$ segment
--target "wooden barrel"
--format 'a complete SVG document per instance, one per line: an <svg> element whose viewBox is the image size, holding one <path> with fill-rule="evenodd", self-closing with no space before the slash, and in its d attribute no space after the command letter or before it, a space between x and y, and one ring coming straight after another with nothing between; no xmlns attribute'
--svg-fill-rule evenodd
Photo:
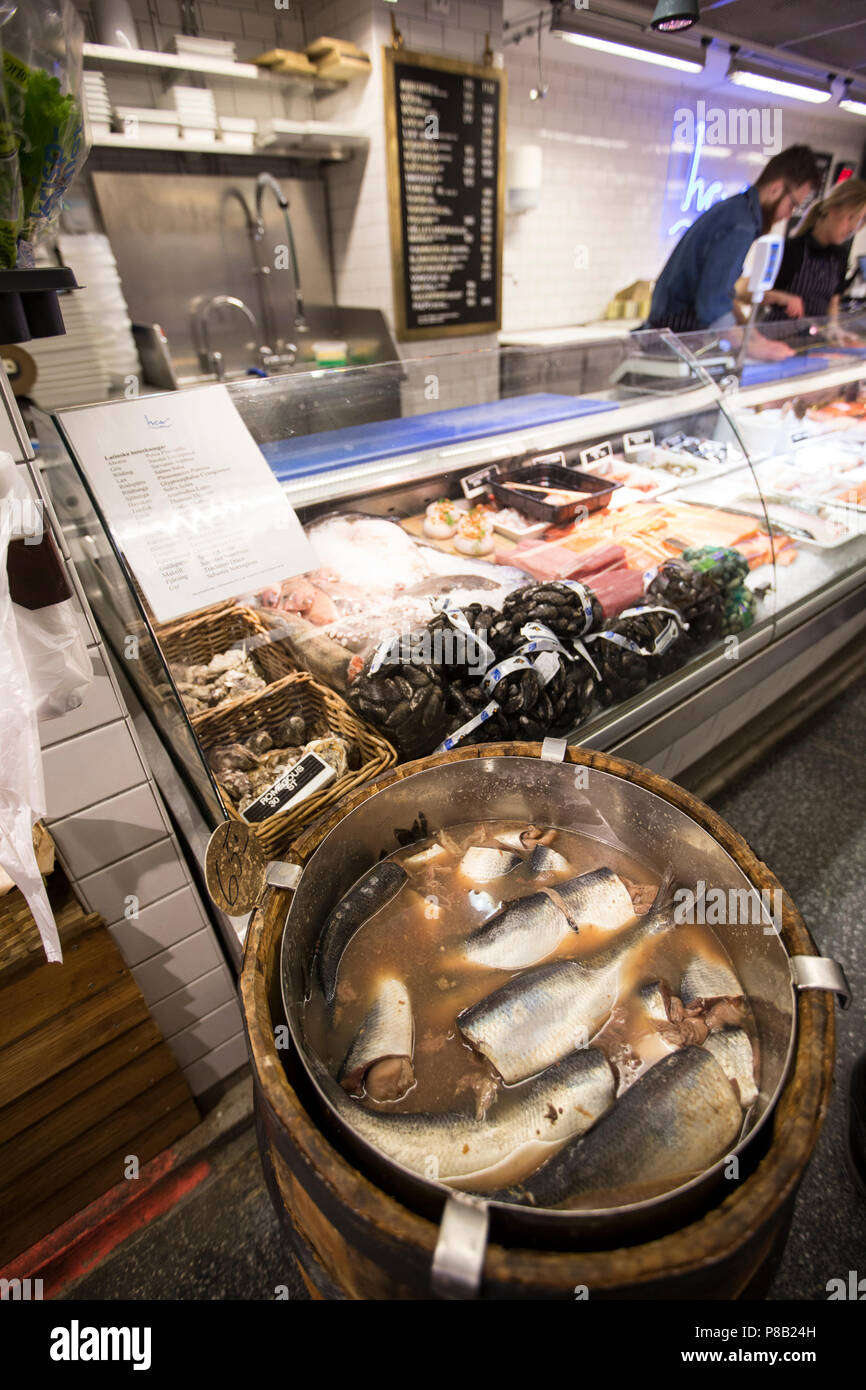
<svg viewBox="0 0 866 1390"><path fill-rule="evenodd" d="M763 1131L753 1169L716 1206L680 1229L621 1249L547 1250L488 1245L479 1298L574 1298L576 1287L586 1286L590 1298L730 1299L761 1296L774 1275L790 1225L795 1195L820 1132L831 1089L835 1045L834 996L816 989L797 993L797 1036L788 1079ZM431 1266L440 1229L374 1184L331 1144L317 1124L307 1078L299 1061L275 1046L275 1031L283 1022L278 953L290 895L270 889L250 925L241 980L242 1005L254 1072L257 1134L268 1188L308 1289L315 1298L424 1299L432 1297ZM782 892L780 883L732 828L686 791L641 767L593 750L569 748L566 760L626 778L676 805L715 837L757 888ZM441 755L397 768L348 796L294 844L290 858L303 865L340 818L372 794L441 760ZM790 955L818 955L803 921L787 894L783 894L782 937ZM501 744L454 750L451 760L512 755L539 756L538 744Z"/></svg>

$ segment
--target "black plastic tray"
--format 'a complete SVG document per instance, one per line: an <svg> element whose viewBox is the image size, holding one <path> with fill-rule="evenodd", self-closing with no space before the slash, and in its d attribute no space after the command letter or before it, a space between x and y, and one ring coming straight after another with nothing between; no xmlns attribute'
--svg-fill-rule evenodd
<svg viewBox="0 0 866 1390"><path fill-rule="evenodd" d="M541 463L513 468L491 479L490 486L497 501L504 507L512 507L537 520L560 525L574 519L581 507L591 512L607 505L611 495L620 485L571 468ZM535 486L570 489L588 494L581 499L560 505L548 503L528 493L520 493L503 485L508 482L517 483L529 483Z"/></svg>

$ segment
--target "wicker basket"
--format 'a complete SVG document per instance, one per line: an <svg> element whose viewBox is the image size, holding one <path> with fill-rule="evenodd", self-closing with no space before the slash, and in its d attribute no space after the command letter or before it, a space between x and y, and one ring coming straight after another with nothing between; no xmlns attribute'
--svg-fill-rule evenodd
<svg viewBox="0 0 866 1390"><path fill-rule="evenodd" d="M341 777L291 810L277 814L252 826L267 853L273 855L287 846L296 833L344 795L387 769L396 762L396 752L390 744L355 716L338 695L316 681L306 671L285 677L265 691L196 718L196 734L205 752L216 746L240 740L259 729L265 729L273 736L289 717L300 714L306 721L308 738L340 734L359 749L361 766ZM227 792L220 785L220 792L231 819L243 819Z"/></svg>
<svg viewBox="0 0 866 1390"><path fill-rule="evenodd" d="M216 607L201 615L155 629L157 639L168 664L207 665L216 654L241 645L247 651L258 675L270 685L297 671L297 664L291 657L286 643L274 634L255 609L244 607ZM165 674L148 649L143 660L144 668L154 685L165 684ZM214 708L221 712L250 697L242 694L235 699L226 700ZM194 724L207 715L202 713L191 717Z"/></svg>

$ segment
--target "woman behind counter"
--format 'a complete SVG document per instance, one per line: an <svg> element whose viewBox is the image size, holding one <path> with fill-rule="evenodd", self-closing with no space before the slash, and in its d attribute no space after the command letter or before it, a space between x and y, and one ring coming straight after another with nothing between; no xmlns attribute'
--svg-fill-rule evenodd
<svg viewBox="0 0 866 1390"><path fill-rule="evenodd" d="M773 289L765 293L764 302L767 307L763 321L820 317L829 317L828 336L838 341L857 343L858 339L840 329L838 323L839 303L846 276L848 255L845 245L859 229L866 215L866 183L857 179L851 179L835 186L829 195L810 209L793 235L786 241L781 264ZM740 304L748 305L747 279L737 282L737 298Z"/></svg>

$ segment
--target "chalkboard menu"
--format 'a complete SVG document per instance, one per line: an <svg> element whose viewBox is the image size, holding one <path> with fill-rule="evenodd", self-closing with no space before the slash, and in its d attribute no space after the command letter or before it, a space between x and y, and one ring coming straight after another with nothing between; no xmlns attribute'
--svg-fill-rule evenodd
<svg viewBox="0 0 866 1390"><path fill-rule="evenodd" d="M494 331L501 326L501 278L504 184L505 81L503 71L444 58L426 56L399 49L386 49L385 99L389 165L389 192L396 331L399 340L405 340Z"/></svg>

